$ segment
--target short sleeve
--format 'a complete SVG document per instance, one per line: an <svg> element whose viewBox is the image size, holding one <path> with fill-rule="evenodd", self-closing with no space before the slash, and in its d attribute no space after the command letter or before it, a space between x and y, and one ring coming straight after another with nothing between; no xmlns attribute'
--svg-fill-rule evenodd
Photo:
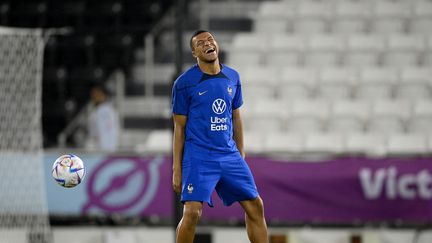
<svg viewBox="0 0 432 243"><path fill-rule="evenodd" d="M236 91L235 95L233 99L232 105L232 109L234 110L242 106L243 103L242 92L241 84L240 79L239 79L236 86Z"/></svg>
<svg viewBox="0 0 432 243"><path fill-rule="evenodd" d="M172 94L172 112L175 114L183 115L187 115L188 113L190 101L188 95L187 89L186 87L182 87L179 85L179 81L177 80L174 85L173 87Z"/></svg>

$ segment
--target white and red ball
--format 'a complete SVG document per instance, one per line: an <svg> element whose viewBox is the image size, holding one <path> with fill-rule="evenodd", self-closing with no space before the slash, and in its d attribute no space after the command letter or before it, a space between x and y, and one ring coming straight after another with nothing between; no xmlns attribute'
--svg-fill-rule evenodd
<svg viewBox="0 0 432 243"><path fill-rule="evenodd" d="M61 156L55 160L52 169L52 175L55 181L60 185L67 188L71 188L76 186L81 183L85 176L85 169L83 161L77 156L72 154L67 154Z"/></svg>

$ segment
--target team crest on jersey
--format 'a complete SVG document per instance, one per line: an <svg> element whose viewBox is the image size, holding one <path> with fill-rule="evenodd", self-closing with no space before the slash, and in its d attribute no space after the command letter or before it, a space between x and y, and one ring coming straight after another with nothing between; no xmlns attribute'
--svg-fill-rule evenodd
<svg viewBox="0 0 432 243"><path fill-rule="evenodd" d="M193 187L192 183L190 183L189 185L188 183L187 189L189 194L191 194L192 193L194 188Z"/></svg>
<svg viewBox="0 0 432 243"><path fill-rule="evenodd" d="M233 92L232 87L228 86L227 90L229 95L230 95L231 97Z"/></svg>

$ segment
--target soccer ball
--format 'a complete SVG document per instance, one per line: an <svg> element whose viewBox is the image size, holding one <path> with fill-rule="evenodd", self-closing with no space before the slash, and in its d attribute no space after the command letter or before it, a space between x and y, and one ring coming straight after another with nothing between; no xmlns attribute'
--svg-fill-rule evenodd
<svg viewBox="0 0 432 243"><path fill-rule="evenodd" d="M55 181L60 185L67 188L71 188L76 186L81 183L84 178L85 174L85 170L83 161L77 156L72 154L66 154L68 155L63 155L56 159L53 165L52 170L52 175Z"/></svg>

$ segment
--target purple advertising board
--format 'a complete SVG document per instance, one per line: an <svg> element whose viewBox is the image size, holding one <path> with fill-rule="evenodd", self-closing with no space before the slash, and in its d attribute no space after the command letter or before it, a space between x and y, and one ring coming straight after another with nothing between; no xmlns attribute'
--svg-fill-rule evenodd
<svg viewBox="0 0 432 243"><path fill-rule="evenodd" d="M267 220L288 223L339 223L396 221L432 223L432 157L412 158L385 158L377 159L362 157L350 157L316 161L289 161L255 156L246 159L254 175L259 192L264 201ZM166 156L147 157L131 156L89 156L81 155L86 164L86 177L81 185L70 191L48 182L48 201L50 214L116 214L150 216L156 216L164 218L171 218L173 214L173 193L171 187L171 158ZM204 207L203 220L242 220L244 216L239 205L235 204L230 207L223 206L217 195L213 193L214 208ZM46 160L52 160L52 156L46 156Z"/></svg>

